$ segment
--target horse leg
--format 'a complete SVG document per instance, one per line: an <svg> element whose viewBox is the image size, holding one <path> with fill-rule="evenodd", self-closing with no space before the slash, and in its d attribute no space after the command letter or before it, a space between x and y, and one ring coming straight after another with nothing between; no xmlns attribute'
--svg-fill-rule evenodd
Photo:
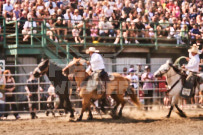
<svg viewBox="0 0 203 135"><path fill-rule="evenodd" d="M120 96L119 98L121 102L121 107L118 115L120 116L118 117L122 117L122 111L126 102L125 101L123 98L123 96Z"/></svg>
<svg viewBox="0 0 203 135"><path fill-rule="evenodd" d="M86 99L88 98L83 98L82 103L82 108L80 116L77 120L77 121L81 121L83 116L83 114L87 109L90 110L90 100Z"/></svg>
<svg viewBox="0 0 203 135"><path fill-rule="evenodd" d="M171 113L174 107L175 106L171 105L168 115L165 117L170 118Z"/></svg>
<svg viewBox="0 0 203 135"><path fill-rule="evenodd" d="M112 110L111 116L114 118L116 118L116 113L117 109L120 104L120 101L116 94L111 94L111 97L115 100L116 104L114 108Z"/></svg>
<svg viewBox="0 0 203 135"><path fill-rule="evenodd" d="M71 114L70 117L73 118L74 118L74 108L73 110L72 105L69 98L70 97L66 98L66 109L67 107L66 111L69 110Z"/></svg>
<svg viewBox="0 0 203 135"><path fill-rule="evenodd" d="M87 119L90 120L92 120L93 119L93 115L92 114L91 109L89 109L89 114Z"/></svg>
<svg viewBox="0 0 203 135"><path fill-rule="evenodd" d="M175 106L179 112L179 114L178 112L179 116L186 118L187 117L185 113L179 108L177 104L175 104Z"/></svg>

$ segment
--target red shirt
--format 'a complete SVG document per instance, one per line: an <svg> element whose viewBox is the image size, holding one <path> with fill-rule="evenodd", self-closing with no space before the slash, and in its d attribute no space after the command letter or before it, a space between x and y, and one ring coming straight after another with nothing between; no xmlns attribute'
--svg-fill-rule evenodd
<svg viewBox="0 0 203 135"><path fill-rule="evenodd" d="M171 11L172 11L175 5L173 3L169 3L165 6Z"/></svg>
<svg viewBox="0 0 203 135"><path fill-rule="evenodd" d="M167 91L166 84L165 82L159 82L158 85L160 89L159 92L166 92ZM158 80L162 80L162 81L167 79L163 76L160 78L158 78Z"/></svg>

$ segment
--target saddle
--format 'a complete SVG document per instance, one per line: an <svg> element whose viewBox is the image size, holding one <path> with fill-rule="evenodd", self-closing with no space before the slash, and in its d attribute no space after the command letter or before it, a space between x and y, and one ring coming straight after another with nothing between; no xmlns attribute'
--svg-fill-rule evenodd
<svg viewBox="0 0 203 135"><path fill-rule="evenodd" d="M94 90L101 91L99 92L104 91L106 90L106 82L112 80L114 80L115 77L114 76L110 74L109 76L108 73L104 71L105 72L95 73L91 76L89 76L85 79L81 85L81 87L86 87L86 90L90 92Z"/></svg>
<svg viewBox="0 0 203 135"><path fill-rule="evenodd" d="M199 83L198 80L201 78L199 77L198 77L196 73L192 73L192 71L189 75L183 74L182 75L182 81L183 87L182 87L180 95L185 98L189 98L194 96L195 94L195 89Z"/></svg>

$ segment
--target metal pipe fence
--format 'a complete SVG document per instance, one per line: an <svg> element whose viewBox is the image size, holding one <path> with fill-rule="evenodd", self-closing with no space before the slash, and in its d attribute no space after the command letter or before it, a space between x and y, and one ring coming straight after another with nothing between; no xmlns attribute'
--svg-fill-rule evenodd
<svg viewBox="0 0 203 135"><path fill-rule="evenodd" d="M135 89L136 92L138 97L140 98L140 100L150 99L155 100L161 100L165 97L162 95L160 95L160 91L162 90L166 90L166 88L160 88L156 86L155 88L155 84L162 83L166 81L164 80L152 80L150 81L132 81L132 83L137 83L138 87L136 88ZM27 104L38 103L38 111L42 112L45 111L41 109L40 104L43 103L43 104L48 103L53 103L53 101L41 101L40 96L42 94L48 94L47 90L42 92L38 90L37 92L30 92L30 94L38 94L38 101L22 101L10 102L6 102L0 103L1 104ZM37 83L31 83L33 84L27 83L18 83L18 82L14 84L6 84L9 85L21 86L34 85L39 85L37 86L44 85L49 85L52 83L50 82L40 82L40 80L39 78ZM157 93L151 97L140 96L140 91L144 92L145 91L153 91L153 93ZM143 89L140 85L140 83L147 83L145 82L149 83L153 83L154 85L154 87L149 89ZM17 67L26 66L30 66L34 67L38 65L36 64L24 64L22 65L6 65L6 67ZM11 94L15 95L26 95L29 93L25 92L8 92L4 94L7 95ZM30 112L28 111L3 111L5 112L0 112L1 113L12 113L17 112L21 113ZM81 99L74 99L70 97L71 102L80 102L83 100ZM27 76L30 74L25 74L19 73L21 74L10 74L13 76ZM162 106L164 104L159 103L158 106ZM148 106L152 106L150 105L143 105L144 107ZM129 98L125 97L126 100L129 100ZM76 87L72 87L73 90ZM195 96L198 97L200 96ZM154 105L156 104L151 104ZM77 94L76 92L75 94Z"/></svg>

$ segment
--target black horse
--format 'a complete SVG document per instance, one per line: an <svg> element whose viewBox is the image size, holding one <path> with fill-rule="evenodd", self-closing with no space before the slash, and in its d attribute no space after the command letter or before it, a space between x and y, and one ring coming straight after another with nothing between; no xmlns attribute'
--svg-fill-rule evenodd
<svg viewBox="0 0 203 135"><path fill-rule="evenodd" d="M66 113L69 111L71 113L70 117L73 118L74 116L74 108L73 110L72 105L69 98L70 90L69 92L70 84L68 78L63 75L62 72L62 67L60 67L55 64L54 64L47 59L47 60L42 61L34 70L33 73L34 77L38 78L45 74L46 74L53 85L54 85L56 93L57 94L59 95L60 101L59 109L64 108Z"/></svg>

